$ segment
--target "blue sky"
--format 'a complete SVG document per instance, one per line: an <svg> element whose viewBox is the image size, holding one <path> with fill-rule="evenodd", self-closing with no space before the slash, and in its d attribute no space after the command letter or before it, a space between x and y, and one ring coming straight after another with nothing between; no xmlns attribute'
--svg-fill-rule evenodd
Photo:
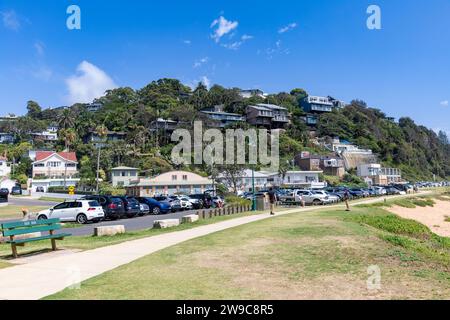
<svg viewBox="0 0 450 320"><path fill-rule="evenodd" d="M347 101L359 98L395 117L408 116L433 129L442 129L450 133L450 0L420 1L393 0L385 1L342 0L288 1L165 1L35 0L1 0L0 5L0 113L24 114L27 100L37 100L43 107L66 105L76 100L87 100L110 86L130 86L138 89L153 80L164 77L175 77L190 85L202 80L212 84L216 83L229 87L260 88L269 93L303 87L312 95L331 95ZM375 3L381 8L382 30L370 30L366 27L367 7ZM67 6L75 4L81 8L81 30L68 30L66 26Z"/></svg>

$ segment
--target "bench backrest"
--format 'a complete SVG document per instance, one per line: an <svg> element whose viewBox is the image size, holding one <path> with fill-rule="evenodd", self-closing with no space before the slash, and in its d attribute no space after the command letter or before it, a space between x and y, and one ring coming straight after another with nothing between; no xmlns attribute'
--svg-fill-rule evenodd
<svg viewBox="0 0 450 320"><path fill-rule="evenodd" d="M61 229L60 219L48 219L46 220L41 220L21 221L6 223L1 224L2 233L4 237L9 236L21 235L26 234L38 232L43 232L57 230Z"/></svg>

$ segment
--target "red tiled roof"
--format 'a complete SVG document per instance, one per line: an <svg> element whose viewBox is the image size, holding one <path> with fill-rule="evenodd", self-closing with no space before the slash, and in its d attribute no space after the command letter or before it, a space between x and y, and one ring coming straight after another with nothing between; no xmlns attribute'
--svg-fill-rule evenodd
<svg viewBox="0 0 450 320"><path fill-rule="evenodd" d="M75 152L58 152L58 153L50 151L37 151L36 154L36 160L34 161L41 161L55 154L56 153L57 154L66 160L70 161L77 162L77 158Z"/></svg>

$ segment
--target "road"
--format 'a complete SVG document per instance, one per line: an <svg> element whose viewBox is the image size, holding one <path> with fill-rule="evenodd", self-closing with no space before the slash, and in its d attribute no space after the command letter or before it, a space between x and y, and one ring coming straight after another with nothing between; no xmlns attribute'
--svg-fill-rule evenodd
<svg viewBox="0 0 450 320"><path fill-rule="evenodd" d="M14 197L10 196L7 202L11 205L28 207L33 206L53 206L57 204L57 202L45 201L34 199L19 197ZM60 201L63 202L63 201L64 200Z"/></svg>
<svg viewBox="0 0 450 320"><path fill-rule="evenodd" d="M162 215L154 216L156 215L149 215L147 216L128 219L124 219L113 221L106 221L98 223L93 223L74 228L65 228L64 232L70 233L74 236L80 236L93 235L94 228L99 226L118 225L124 225L127 232L128 231L135 231L140 230L149 229L153 228L153 223L155 220L168 219L179 219L184 216L195 213L197 211L192 210L190 211L184 211Z"/></svg>

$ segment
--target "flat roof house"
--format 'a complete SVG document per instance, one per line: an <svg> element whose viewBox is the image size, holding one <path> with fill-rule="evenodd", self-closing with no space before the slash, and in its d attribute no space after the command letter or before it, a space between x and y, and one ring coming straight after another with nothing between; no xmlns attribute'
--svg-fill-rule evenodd
<svg viewBox="0 0 450 320"><path fill-rule="evenodd" d="M368 178L372 180L372 184L383 185L387 185L393 183L397 183L402 181L401 174L401 170L396 168L385 168L380 164L374 163L369 164L362 164L358 165L357 170L357 175L365 179Z"/></svg>
<svg viewBox="0 0 450 320"><path fill-rule="evenodd" d="M258 104L253 106L248 106L246 111L247 113L247 122L253 125L258 126L262 126L273 129L281 129L290 123L290 115L287 109L283 107L271 104Z"/></svg>
<svg viewBox="0 0 450 320"><path fill-rule="evenodd" d="M0 143L3 144L9 144L14 143L14 141L15 139L13 134L11 133L0 133Z"/></svg>
<svg viewBox="0 0 450 320"><path fill-rule="evenodd" d="M127 188L127 194L131 196L150 197L159 195L190 194L203 193L208 190L212 189L213 181L194 173L185 171L171 171L152 178L141 178L134 182L132 182Z"/></svg>
<svg viewBox="0 0 450 320"><path fill-rule="evenodd" d="M133 181L137 181L138 179L138 171L140 171L136 168L129 167L123 166L119 166L121 167L112 168L111 171L111 181L113 186L116 187L125 187L130 185Z"/></svg>
<svg viewBox="0 0 450 320"><path fill-rule="evenodd" d="M7 158L3 156L0 156L0 177L3 177L1 178L8 176L11 172L11 167L7 160Z"/></svg>
<svg viewBox="0 0 450 320"><path fill-rule="evenodd" d="M236 123L241 123L245 121L245 117L239 114L233 113L228 113L223 111L223 106L214 106L216 107L201 110L200 112L207 116L211 120L213 120L211 125L212 127L223 128L229 125Z"/></svg>
<svg viewBox="0 0 450 320"><path fill-rule="evenodd" d="M58 133L59 127L54 125L52 126L50 126L45 130L41 132L38 132L32 133L33 138L40 140L47 141L57 141L58 139Z"/></svg>

